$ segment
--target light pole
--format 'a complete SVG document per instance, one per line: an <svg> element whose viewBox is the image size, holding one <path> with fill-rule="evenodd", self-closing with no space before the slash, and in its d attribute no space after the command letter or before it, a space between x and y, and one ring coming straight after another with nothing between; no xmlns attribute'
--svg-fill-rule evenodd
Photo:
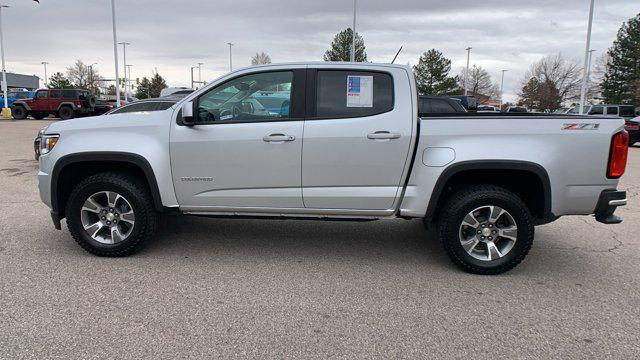
<svg viewBox="0 0 640 360"><path fill-rule="evenodd" d="M111 0L112 16L113 40L114 52L115 74L115 80L116 100L115 105L117 108L120 104L119 76L118 61L117 44L116 23L115 0Z"/></svg>
<svg viewBox="0 0 640 360"><path fill-rule="evenodd" d="M125 83L125 93L129 92L131 90L129 86L129 84L131 81L131 67L134 65L128 64L127 63L128 75L129 76L126 76ZM126 75L126 73L124 74Z"/></svg>
<svg viewBox="0 0 640 360"><path fill-rule="evenodd" d="M194 66L191 66L190 68L191 80L191 87L193 90L194 86L194 77L193 70L198 67Z"/></svg>
<svg viewBox="0 0 640 360"><path fill-rule="evenodd" d="M200 87L202 85L201 74L201 65L205 64L201 62L197 63L198 65L198 83Z"/></svg>
<svg viewBox="0 0 640 360"><path fill-rule="evenodd" d="M501 78L500 97L500 111L502 111L503 102L503 98L504 80L505 72L509 71L507 70L501 70L502 73Z"/></svg>
<svg viewBox="0 0 640 360"><path fill-rule="evenodd" d="M351 62L355 62L355 51L356 31L356 18L357 0L354 0L353 15L353 19L352 38L351 51L350 56L350 60Z"/></svg>
<svg viewBox="0 0 640 360"><path fill-rule="evenodd" d="M586 86L588 92L588 90L590 79L590 75L592 63L592 58L593 52L597 51L593 49L592 48L589 52L588 62L587 71L587 76L586 74L587 82L586 80L587 85ZM586 94L585 96L585 101L586 99Z"/></svg>
<svg viewBox="0 0 640 360"><path fill-rule="evenodd" d="M469 48L466 48L467 53L466 72L465 70L464 81L464 96L467 96L468 92L467 88L467 84L469 72L470 54L472 48L471 47L467 47Z"/></svg>
<svg viewBox="0 0 640 360"><path fill-rule="evenodd" d="M48 87L48 83L47 66L48 62L44 61L40 63L44 66L44 87L46 88Z"/></svg>
<svg viewBox="0 0 640 360"><path fill-rule="evenodd" d="M126 46L131 44L127 42L120 42L117 44L121 44L123 47L123 52L124 72L124 89L125 87L124 95L124 99L126 103L128 101L127 80L127 73L126 54Z"/></svg>
<svg viewBox="0 0 640 360"><path fill-rule="evenodd" d="M587 36L585 50L585 54L583 74L582 85L581 89L580 102L579 114L583 116L587 88L588 74L589 59L590 53L590 47L592 27L593 20L594 4L595 0L591 0L590 3L589 17L588 21Z"/></svg>
<svg viewBox="0 0 640 360"><path fill-rule="evenodd" d="M7 5L0 4L0 47L2 62L2 89L4 97L4 105L1 113L3 117L11 117L11 112L8 106L7 86L6 73L5 60L4 41L2 29L2 9L10 7Z"/></svg>
<svg viewBox="0 0 640 360"><path fill-rule="evenodd" d="M91 90L91 86L92 88L94 82L93 71L93 66L98 64L96 63L93 63L87 67L89 68L88 81L90 89L88 90ZM46 71L46 66L45 68L45 73Z"/></svg>
<svg viewBox="0 0 640 360"><path fill-rule="evenodd" d="M232 47L234 44L230 42L226 43L229 45L229 61L230 71L234 70L233 69L232 62Z"/></svg>

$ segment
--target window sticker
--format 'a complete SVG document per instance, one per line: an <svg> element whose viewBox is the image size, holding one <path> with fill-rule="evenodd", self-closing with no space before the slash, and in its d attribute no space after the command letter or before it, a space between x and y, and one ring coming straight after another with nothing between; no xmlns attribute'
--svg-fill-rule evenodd
<svg viewBox="0 0 640 360"><path fill-rule="evenodd" d="M373 76L347 76L347 107L373 107Z"/></svg>

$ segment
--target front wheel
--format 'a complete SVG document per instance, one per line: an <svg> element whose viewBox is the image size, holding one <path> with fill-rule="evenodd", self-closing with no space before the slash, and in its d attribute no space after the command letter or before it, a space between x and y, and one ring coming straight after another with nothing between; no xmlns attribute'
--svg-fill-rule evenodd
<svg viewBox="0 0 640 360"><path fill-rule="evenodd" d="M443 208L443 212L439 218L439 236L449 257L459 267L465 271L476 274L491 275L503 273L515 267L525 258L531 247L534 237L534 230L533 219L528 208L519 197L507 190L500 187L488 185L475 185L457 192L451 196Z"/></svg>
<svg viewBox="0 0 640 360"><path fill-rule="evenodd" d="M28 115L28 111L22 106L14 106L12 109L12 117L17 120L21 120L26 119Z"/></svg>
<svg viewBox="0 0 640 360"><path fill-rule="evenodd" d="M157 221L152 199L148 189L140 180L125 173L107 172L89 177L76 186L70 195L66 209L67 224L70 232L77 243L86 250L94 255L115 257L130 255L142 248L155 232Z"/></svg>

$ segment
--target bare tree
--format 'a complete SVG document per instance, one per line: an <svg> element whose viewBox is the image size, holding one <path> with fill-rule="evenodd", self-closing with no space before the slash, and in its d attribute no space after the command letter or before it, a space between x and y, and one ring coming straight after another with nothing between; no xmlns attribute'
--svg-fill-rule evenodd
<svg viewBox="0 0 640 360"><path fill-rule="evenodd" d="M526 88L533 78L538 84L544 84L548 88L555 88L555 91L545 91L540 93L539 96L552 96L557 98L551 99L541 98L533 101L540 104L560 104L567 101L577 100L579 98L582 78L582 69L576 61L567 59L560 54L548 55L532 65L523 78L521 82L521 88ZM520 96L526 103L528 99L523 98L524 93L522 91ZM556 110L554 109L545 109L548 110Z"/></svg>
<svg viewBox="0 0 640 360"><path fill-rule="evenodd" d="M586 97L589 100L602 99L602 83L604 79L608 64L610 60L610 56L608 52L598 57L592 65L592 69L590 73L589 80Z"/></svg>
<svg viewBox="0 0 640 360"><path fill-rule="evenodd" d="M474 64L472 68L469 69L469 73L467 79L467 88L472 95L476 96L479 104L483 104L499 96L500 90L498 85L494 84L488 72L480 66ZM458 85L461 89L464 89L464 83L466 68L463 68L460 73L456 78Z"/></svg>
<svg viewBox="0 0 640 360"><path fill-rule="evenodd" d="M252 57L251 62L252 65L270 64L271 63L271 59L269 55L263 52L259 52L261 53L257 53Z"/></svg>
<svg viewBox="0 0 640 360"><path fill-rule="evenodd" d="M74 87L90 90L92 93L97 94L104 83L104 80L95 69L85 64L80 60L77 60L73 65L67 68L67 77Z"/></svg>

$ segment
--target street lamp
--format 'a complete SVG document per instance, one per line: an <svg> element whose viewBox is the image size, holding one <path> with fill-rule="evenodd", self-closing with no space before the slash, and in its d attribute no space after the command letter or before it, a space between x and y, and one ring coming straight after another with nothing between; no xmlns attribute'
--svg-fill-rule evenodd
<svg viewBox="0 0 640 360"><path fill-rule="evenodd" d="M350 56L350 60L351 62L355 62L355 51L356 31L356 18L357 0L354 0L353 15L353 19L352 38L351 51Z"/></svg>
<svg viewBox="0 0 640 360"><path fill-rule="evenodd" d="M201 75L201 65L205 64L201 62L196 63L198 64L198 81L200 86L202 84Z"/></svg>
<svg viewBox="0 0 640 360"><path fill-rule="evenodd" d="M590 75L592 63L592 58L593 52L597 51L593 49L592 48L589 52L588 63L587 67L586 84L587 92L588 90L590 79ZM585 99L586 101L586 97L585 95Z"/></svg>
<svg viewBox="0 0 640 360"><path fill-rule="evenodd" d="M112 16L113 39L114 53L115 75L115 82L116 98L115 107L118 107L120 103L119 78L118 60L117 45L116 23L115 0L111 0Z"/></svg>
<svg viewBox="0 0 640 360"><path fill-rule="evenodd" d="M467 54L467 58L466 69L464 77L464 94L466 97L468 93L467 86L467 82L469 73L470 53L472 48L471 47L467 47L469 48L466 48Z"/></svg>
<svg viewBox="0 0 640 360"><path fill-rule="evenodd" d="M190 67L191 81L191 88L194 89L194 77L193 70L197 68L196 66L192 66Z"/></svg>
<svg viewBox="0 0 640 360"><path fill-rule="evenodd" d="M90 91L92 86L93 88L94 81L93 70L93 66L98 64L96 63L92 63L92 64L88 66L89 71L88 78L88 84L90 89L89 89ZM45 67L45 73L46 71L46 65Z"/></svg>
<svg viewBox="0 0 640 360"><path fill-rule="evenodd" d="M587 36L585 50L585 54L583 74L582 85L581 89L580 102L579 114L583 116L587 87L587 83L589 74L588 65L589 67L590 48L591 36L593 19L594 5L595 0L591 0L590 3L589 17L588 21Z"/></svg>
<svg viewBox="0 0 640 360"><path fill-rule="evenodd" d="M1 112L2 117L11 117L11 112L8 106L7 86L6 73L5 61L4 42L2 30L2 9L10 7L6 5L0 4L0 49L2 61L2 89L4 97L4 106Z"/></svg>
<svg viewBox="0 0 640 360"><path fill-rule="evenodd" d="M234 70L233 69L232 64L232 47L234 44L230 42L226 43L229 45L229 61L230 71Z"/></svg>
<svg viewBox="0 0 640 360"><path fill-rule="evenodd" d="M130 90L129 84L131 81L131 67L135 65L129 64L126 65L126 66L128 70L128 77L126 71L125 73L125 78L126 76L125 83L125 93L128 93Z"/></svg>
<svg viewBox="0 0 640 360"><path fill-rule="evenodd" d="M127 87L127 82L128 84L127 77L127 73L126 54L126 46L131 44L127 42L119 42L118 44L122 45L123 47L123 52L124 72L124 89L125 87L124 95L124 99L126 103L128 101L127 92L128 94Z"/></svg>
<svg viewBox="0 0 640 360"><path fill-rule="evenodd" d="M501 70L502 73L501 78L500 96L500 111L502 111L503 101L503 96L504 82L504 78L505 72L509 71L507 70Z"/></svg>
<svg viewBox="0 0 640 360"><path fill-rule="evenodd" d="M44 85L46 89L48 87L48 83L47 66L48 62L44 61L40 63L44 66Z"/></svg>

